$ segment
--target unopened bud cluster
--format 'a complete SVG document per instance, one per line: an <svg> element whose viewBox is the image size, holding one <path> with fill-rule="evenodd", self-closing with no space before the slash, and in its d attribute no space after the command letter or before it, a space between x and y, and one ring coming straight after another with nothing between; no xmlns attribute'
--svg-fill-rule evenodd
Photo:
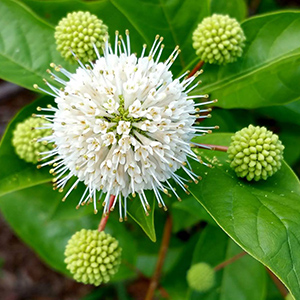
<svg viewBox="0 0 300 300"><path fill-rule="evenodd" d="M233 18L231 18L227 15L214 14L210 17L204 18L193 34L193 46L200 59L211 64L225 64L233 62L242 55L244 45L245 37L244 33L239 23Z"/></svg>
<svg viewBox="0 0 300 300"><path fill-rule="evenodd" d="M73 274L73 278L77 281L86 284L91 284L98 286L102 283L106 283L110 281L111 277L117 272L121 261L121 253L122 251L117 240L108 234L107 234L102 231L81 229L82 230L75 233L68 242L65 251L65 262L67 265L67 269Z"/></svg>
<svg viewBox="0 0 300 300"><path fill-rule="evenodd" d="M187 280L189 287L196 291L201 292L205 292L209 290L214 286L215 282L215 272L213 268L208 264L203 262L201 262L192 266L188 271L187 276Z"/></svg>
<svg viewBox="0 0 300 300"><path fill-rule="evenodd" d="M51 129L43 129L35 130L35 128L40 128L45 126L45 124L49 124L51 123L41 118L30 117L24 121L17 124L16 128L13 133L12 143L15 149L17 155L22 159L28 162L36 164L40 157L40 153L53 149L53 144L48 144L47 141L38 142L37 140L43 137L48 136L52 133Z"/></svg>
<svg viewBox="0 0 300 300"><path fill-rule="evenodd" d="M61 20L56 27L55 32L55 37L58 51L61 52L61 55L68 60L75 62L76 60L71 51L84 63L95 60L97 57L93 45L94 44L96 48L101 49L104 44L104 39L108 32L108 27L104 24L102 20L98 19L97 16L90 14L90 12L86 12L78 11L79 12L68 13L66 17Z"/></svg>
<svg viewBox="0 0 300 300"><path fill-rule="evenodd" d="M267 180L266 179L280 169L283 156L284 147L279 139L277 135L263 127L250 125L235 133L232 137L232 141L228 149L228 155L231 162L230 166L233 168L239 177L245 177L249 181L253 180L257 181L261 179Z"/></svg>

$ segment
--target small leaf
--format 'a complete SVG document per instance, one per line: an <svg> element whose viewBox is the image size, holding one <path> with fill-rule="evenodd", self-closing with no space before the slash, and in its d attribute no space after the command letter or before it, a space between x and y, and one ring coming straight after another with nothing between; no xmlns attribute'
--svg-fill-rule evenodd
<svg viewBox="0 0 300 300"><path fill-rule="evenodd" d="M246 38L246 46L242 57L238 59L236 63L229 64L225 66L205 65L205 71L202 77L203 83L194 93L209 93L212 99L219 98L218 106L225 108L251 108L283 104L294 101L299 100L300 90L300 86L297 81L300 76L300 45L297 38L300 28L300 12L296 11L292 12L279 12L251 18L243 22L242 25Z"/></svg>
<svg viewBox="0 0 300 300"><path fill-rule="evenodd" d="M298 222L300 218L300 187L299 180L284 161L280 170L266 181L250 182L238 178L229 166L227 153L206 150L198 152L201 157L214 163L214 167L210 170L199 164L194 164L193 169L198 174L207 174L199 184L190 187L190 191L194 196L207 210L219 225L234 241L254 257L273 271L282 281L296 298L300 297L299 287L300 283L300 261L299 250L300 238ZM231 134L213 134L201 138L201 143L229 145Z"/></svg>
<svg viewBox="0 0 300 300"><path fill-rule="evenodd" d="M147 215L146 215L141 202L138 196L134 198L131 198L131 200L127 200L128 204L128 213L131 218L140 225L140 226L148 236L153 242L156 242L156 237L154 223L155 198L153 191L149 191L145 193L148 200L149 199L153 199L150 203L150 209L148 217Z"/></svg>

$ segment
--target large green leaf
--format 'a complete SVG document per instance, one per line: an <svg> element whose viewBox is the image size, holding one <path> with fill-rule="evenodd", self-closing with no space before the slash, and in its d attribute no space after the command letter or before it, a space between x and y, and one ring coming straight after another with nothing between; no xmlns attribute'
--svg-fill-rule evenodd
<svg viewBox="0 0 300 300"><path fill-rule="evenodd" d="M69 274L65 267L64 260L64 252L65 246L69 238L77 231L83 228L96 230L102 214L94 215L92 207L82 207L76 211L75 204L71 197L78 199L83 191L84 187L80 186L75 190L67 201L63 203L61 201L62 195L56 191L52 191L51 184L48 183L13 192L1 197L0 202L0 208L3 215L7 221L17 234L47 263L56 270L66 274ZM124 260L133 265L135 264L136 254L136 244L132 237L123 224L118 222L113 213L107 224L105 231L111 234L118 239L123 249L122 256ZM114 279L125 279L134 274L125 264L120 269Z"/></svg>
<svg viewBox="0 0 300 300"><path fill-rule="evenodd" d="M195 92L205 93L209 93L212 98L216 98L220 100L216 105L226 108L252 108L282 104L294 101L299 100L300 90L299 80L300 74L300 45L298 42L298 34L300 30L300 11L292 11L290 12L280 12L254 17L243 22L242 26L247 39L243 55L237 62L223 66L206 65L204 73L202 77L203 83Z"/></svg>
<svg viewBox="0 0 300 300"><path fill-rule="evenodd" d="M54 28L32 13L27 7L20 3L12 0L0 0L0 7L1 14L0 23L0 77L4 79L25 87L29 89L33 89L33 84L37 83L43 86L43 77L49 77L46 72L51 62L63 64L70 70L73 69L68 63L64 62L60 55L56 50L54 38Z"/></svg>
<svg viewBox="0 0 300 300"><path fill-rule="evenodd" d="M38 170L35 164L27 163L18 157L11 142L16 125L31 116L36 110L36 106L45 106L54 101L49 97L42 97L27 106L19 112L9 124L1 141L0 146L0 166L1 170L0 175L0 196L13 191L18 190L45 182L50 181L52 178L47 167Z"/></svg>
<svg viewBox="0 0 300 300"><path fill-rule="evenodd" d="M282 281L296 298L300 298L300 257L299 253L300 235L299 227L300 211L300 187L299 180L285 162L280 170L266 181L250 182L237 178L234 171L230 169L226 152L198 151L203 157L214 162L214 168L208 169L196 163L193 167L196 172L204 177L197 186L191 186L190 190L194 196L207 210L215 220L232 239L255 258L271 269ZM228 145L230 141L230 134L213 134L201 138L201 143Z"/></svg>

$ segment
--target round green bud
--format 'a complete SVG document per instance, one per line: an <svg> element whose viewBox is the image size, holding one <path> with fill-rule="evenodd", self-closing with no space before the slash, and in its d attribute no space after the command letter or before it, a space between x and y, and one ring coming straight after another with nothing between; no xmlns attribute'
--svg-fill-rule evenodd
<svg viewBox="0 0 300 300"><path fill-rule="evenodd" d="M16 128L13 133L12 143L15 149L16 154L22 159L28 162L36 164L40 157L40 153L43 152L48 151L53 149L53 143L49 143L45 141L38 142L37 140L43 137L48 136L52 134L52 129L35 129L43 126L51 122L41 118L31 117L24 121L17 124Z"/></svg>
<svg viewBox="0 0 300 300"><path fill-rule="evenodd" d="M201 262L194 265L188 270L187 275L187 281L190 288L199 292L205 292L209 290L214 286L215 282L215 272L213 268L208 264L203 262Z"/></svg>
<svg viewBox="0 0 300 300"><path fill-rule="evenodd" d="M211 17L204 18L193 33L192 40L193 38L193 47L200 59L211 64L227 64L236 61L242 54L244 45L245 37L243 30L237 20L226 15L213 14Z"/></svg>
<svg viewBox="0 0 300 300"><path fill-rule="evenodd" d="M244 177L249 181L253 180L257 181L261 179L265 180L279 170L281 166L281 162L283 158L283 153L284 147L279 139L277 135L263 127L250 125L235 133L231 138L231 143L228 149L228 156L231 162L230 165L239 177Z"/></svg>
<svg viewBox="0 0 300 300"><path fill-rule="evenodd" d="M287 297L286 295L285 300L295 300L293 296L289 293L288 295L287 293Z"/></svg>
<svg viewBox="0 0 300 300"><path fill-rule="evenodd" d="M82 229L74 234L69 240L65 250L65 263L67 264L67 268L72 274L74 279L78 282L86 284L91 284L98 286L102 283L106 283L110 281L111 277L117 272L121 261L121 254L122 250L117 240L110 235L102 231Z"/></svg>
<svg viewBox="0 0 300 300"><path fill-rule="evenodd" d="M95 60L97 57L93 44L100 50L104 44L104 39L108 32L108 27L104 24L102 20L98 19L97 16L93 15L88 12L79 11L77 12L68 13L66 17L60 20L55 29L55 37L58 50L64 58L71 62L77 61L71 51L84 63Z"/></svg>

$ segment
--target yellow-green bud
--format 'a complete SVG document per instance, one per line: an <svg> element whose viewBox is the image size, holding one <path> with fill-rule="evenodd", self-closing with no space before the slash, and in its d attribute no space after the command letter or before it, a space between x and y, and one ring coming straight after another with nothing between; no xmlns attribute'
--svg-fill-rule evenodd
<svg viewBox="0 0 300 300"><path fill-rule="evenodd" d="M213 14L211 17L204 18L193 33L193 46L200 59L211 64L227 64L236 61L242 54L244 45L245 37L243 30L237 20L226 15Z"/></svg>
<svg viewBox="0 0 300 300"><path fill-rule="evenodd" d="M106 283L110 281L111 277L118 271L121 260L121 254L122 250L117 240L110 235L102 231L82 229L74 234L69 240L65 250L65 263L67 264L67 268L72 274L74 279L79 282L86 284L91 284L98 286L102 283Z"/></svg>
<svg viewBox="0 0 300 300"><path fill-rule="evenodd" d="M215 282L215 272L213 268L208 264L203 262L201 262L194 265L188 270L187 277L187 281L190 288L199 292L205 292L209 290L214 286Z"/></svg>
<svg viewBox="0 0 300 300"><path fill-rule="evenodd" d="M228 149L228 156L231 161L230 167L231 166L239 177L245 177L249 181L253 180L257 181L261 179L265 180L279 170L281 166L281 162L283 158L283 153L284 147L279 139L277 135L263 127L250 125L235 133L231 138L232 141Z"/></svg>
<svg viewBox="0 0 300 300"><path fill-rule="evenodd" d="M60 52L62 56L71 62L75 62L76 60L71 51L84 63L95 60L97 57L96 53L93 47L93 43L100 51L104 43L104 39L108 32L108 27L104 24L102 20L98 19L97 16L90 14L90 12L86 12L78 11L79 12L68 13L66 17L59 22L55 29L55 37L58 51Z"/></svg>
<svg viewBox="0 0 300 300"><path fill-rule="evenodd" d="M37 140L43 137L51 135L52 133L51 129L34 129L37 128L44 127L44 125L51 122L41 118L31 117L24 121L17 124L16 128L13 133L12 143L15 149L16 154L22 159L28 162L36 164L40 157L40 153L43 152L48 151L53 149L53 143L50 144L45 141L38 142Z"/></svg>
<svg viewBox="0 0 300 300"><path fill-rule="evenodd" d="M287 297L286 295L285 300L295 300L293 296L289 293L288 295L287 293Z"/></svg>

